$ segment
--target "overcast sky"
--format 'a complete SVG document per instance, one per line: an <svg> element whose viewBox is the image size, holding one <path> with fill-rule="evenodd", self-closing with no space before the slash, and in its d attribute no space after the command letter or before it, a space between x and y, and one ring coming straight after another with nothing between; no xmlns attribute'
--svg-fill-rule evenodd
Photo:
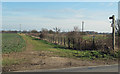
<svg viewBox="0 0 120 74"><path fill-rule="evenodd" d="M41 30L41 28L54 29L52 28L57 27L61 28L62 31L72 31L74 26L78 26L81 30L81 24L83 20L85 23L84 29L87 31L107 32L111 32L112 31L111 28L110 21L108 18L114 14L116 17L117 19L118 13L118 3L116 2L3 2L2 5L2 13L3 22L2 29L7 30L19 30L20 28L20 23L22 26L22 30L31 30L35 29L37 30Z"/></svg>

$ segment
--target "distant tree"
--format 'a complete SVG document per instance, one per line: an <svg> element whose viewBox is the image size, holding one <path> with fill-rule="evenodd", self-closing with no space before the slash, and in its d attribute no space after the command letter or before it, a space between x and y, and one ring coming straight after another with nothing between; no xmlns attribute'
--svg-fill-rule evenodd
<svg viewBox="0 0 120 74"><path fill-rule="evenodd" d="M42 31L39 31L39 33L42 33Z"/></svg>
<svg viewBox="0 0 120 74"><path fill-rule="evenodd" d="M72 32L67 32L67 37L70 38L74 38L75 34L76 35L74 31L70 31Z"/></svg>
<svg viewBox="0 0 120 74"><path fill-rule="evenodd" d="M80 30L78 26L74 26L74 27L73 31L67 33L67 37L70 38L80 38L80 31L79 33Z"/></svg>
<svg viewBox="0 0 120 74"><path fill-rule="evenodd" d="M29 33L25 30L23 31L21 32L23 33Z"/></svg>
<svg viewBox="0 0 120 74"><path fill-rule="evenodd" d="M31 33L38 33L38 31L36 30L32 30Z"/></svg>
<svg viewBox="0 0 120 74"><path fill-rule="evenodd" d="M48 33L51 34L55 33L53 30L49 30Z"/></svg>
<svg viewBox="0 0 120 74"><path fill-rule="evenodd" d="M2 30L2 34L3 33L6 31Z"/></svg>
<svg viewBox="0 0 120 74"><path fill-rule="evenodd" d="M2 33L17 33L17 31L13 31L9 30L10 31L2 31Z"/></svg>
<svg viewBox="0 0 120 74"><path fill-rule="evenodd" d="M38 36L42 39L45 38L45 34L43 33L42 33Z"/></svg>
<svg viewBox="0 0 120 74"><path fill-rule="evenodd" d="M39 37L42 39L46 37L48 33L48 29L44 28L42 28L42 31L41 29Z"/></svg>
<svg viewBox="0 0 120 74"><path fill-rule="evenodd" d="M44 28L42 28L41 32L44 33L48 33L48 29Z"/></svg>

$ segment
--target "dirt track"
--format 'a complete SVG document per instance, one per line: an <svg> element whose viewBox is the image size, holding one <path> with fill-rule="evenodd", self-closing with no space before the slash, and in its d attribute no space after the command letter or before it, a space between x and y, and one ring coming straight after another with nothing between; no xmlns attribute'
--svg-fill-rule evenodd
<svg viewBox="0 0 120 74"><path fill-rule="evenodd" d="M98 65L111 64L115 64L118 62L115 60L101 60L103 61L97 60L82 60L78 59L80 60L77 59L65 58L57 56L56 56L52 54L54 52L42 51L37 51L33 50L34 48L32 44L28 41L26 39L26 50L22 52L13 53L7 54L3 54L3 58L6 58L18 60L21 62L12 65L3 67L3 72L10 71L15 71L30 70L41 69L45 69L60 68L72 67L85 66L89 66Z"/></svg>

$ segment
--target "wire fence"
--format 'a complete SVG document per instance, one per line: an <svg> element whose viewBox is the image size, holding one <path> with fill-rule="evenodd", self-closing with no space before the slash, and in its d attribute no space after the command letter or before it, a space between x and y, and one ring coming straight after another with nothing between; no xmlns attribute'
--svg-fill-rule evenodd
<svg viewBox="0 0 120 74"><path fill-rule="evenodd" d="M100 50L107 51L112 50L112 36L108 35L110 36L100 37L99 38L94 36L88 37L88 39L83 39L83 37L76 37L72 36L74 37L70 37L63 35L56 35L52 34L50 35L46 35L42 38L39 37L39 35L33 35L33 34L31 35L40 39L45 40L51 43L58 45L62 46L61 47L66 49L67 47L67 49L78 50ZM116 37L116 48L118 48L119 40L118 42L118 37Z"/></svg>
<svg viewBox="0 0 120 74"><path fill-rule="evenodd" d="M43 39L51 43L53 43L59 45L60 45L65 48L76 50L108 50L112 49L112 38L110 37L106 39L97 39L93 36L92 38L88 39L82 39L81 37L79 38L73 38L62 36L47 36L44 38ZM118 44L117 41L117 37L116 40L116 46Z"/></svg>

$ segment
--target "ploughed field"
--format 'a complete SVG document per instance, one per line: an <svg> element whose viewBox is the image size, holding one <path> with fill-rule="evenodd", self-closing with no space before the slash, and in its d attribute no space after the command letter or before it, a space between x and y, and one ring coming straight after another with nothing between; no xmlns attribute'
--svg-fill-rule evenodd
<svg viewBox="0 0 120 74"><path fill-rule="evenodd" d="M19 35L15 33L3 33L2 36L2 52L5 53L16 52L21 51L25 48L22 47L25 47L25 42L23 38Z"/></svg>

